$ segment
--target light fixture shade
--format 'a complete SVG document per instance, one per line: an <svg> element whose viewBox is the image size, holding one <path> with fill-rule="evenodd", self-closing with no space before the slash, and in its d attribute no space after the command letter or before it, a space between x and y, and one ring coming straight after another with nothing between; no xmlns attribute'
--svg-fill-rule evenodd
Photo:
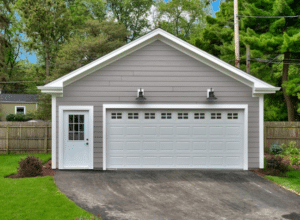
<svg viewBox="0 0 300 220"><path fill-rule="evenodd" d="M207 100L210 101L216 101L217 98L216 98L214 94L214 90L211 88L207 90Z"/></svg>
<svg viewBox="0 0 300 220"><path fill-rule="evenodd" d="M144 95L144 89L141 88L137 90L137 96L136 100L139 102L142 102L146 100L146 99Z"/></svg>

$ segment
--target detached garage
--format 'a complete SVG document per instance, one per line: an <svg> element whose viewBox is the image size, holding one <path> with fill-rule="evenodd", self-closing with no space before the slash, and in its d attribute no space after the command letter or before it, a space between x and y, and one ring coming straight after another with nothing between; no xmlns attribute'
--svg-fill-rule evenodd
<svg viewBox="0 0 300 220"><path fill-rule="evenodd" d="M184 41L160 29L156 29L148 34L106 55L91 63L68 74L44 86L38 87L41 91L52 95L52 167L62 169L202 169L236 169L263 168L263 94L268 93L274 93L280 89L262 81L191 45Z"/></svg>

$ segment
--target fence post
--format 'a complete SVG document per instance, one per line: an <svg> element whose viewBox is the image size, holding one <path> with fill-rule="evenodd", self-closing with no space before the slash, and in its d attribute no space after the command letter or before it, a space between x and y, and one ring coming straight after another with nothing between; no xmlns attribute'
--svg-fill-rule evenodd
<svg viewBox="0 0 300 220"><path fill-rule="evenodd" d="M45 125L45 130L44 143L44 147L45 153L47 153L47 149L48 137L48 132L47 125Z"/></svg>
<svg viewBox="0 0 300 220"><path fill-rule="evenodd" d="M9 143L8 145L9 137L9 125L7 125L7 129L6 140L6 146L7 154L9 154Z"/></svg>
<svg viewBox="0 0 300 220"><path fill-rule="evenodd" d="M264 124L264 147L266 150L267 146L267 126L265 122Z"/></svg>

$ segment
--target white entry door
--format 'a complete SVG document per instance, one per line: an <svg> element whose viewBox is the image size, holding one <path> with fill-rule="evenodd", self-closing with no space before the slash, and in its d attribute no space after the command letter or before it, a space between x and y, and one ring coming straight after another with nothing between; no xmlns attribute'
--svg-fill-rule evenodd
<svg viewBox="0 0 300 220"><path fill-rule="evenodd" d="M211 110L206 109L192 110L159 110L151 109L147 110L135 109L108 110L106 114L107 122L107 168L213 168L244 169L244 110L219 109Z"/></svg>
<svg viewBox="0 0 300 220"><path fill-rule="evenodd" d="M64 129L63 137L64 141L63 148L63 169L87 169L91 168L91 157L90 152L91 152L90 148L91 146L90 142L89 127L89 111L64 111Z"/></svg>

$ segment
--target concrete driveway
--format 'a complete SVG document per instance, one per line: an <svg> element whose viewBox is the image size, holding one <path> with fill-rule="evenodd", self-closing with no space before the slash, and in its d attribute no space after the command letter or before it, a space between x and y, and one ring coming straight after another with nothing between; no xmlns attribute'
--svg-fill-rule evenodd
<svg viewBox="0 0 300 220"><path fill-rule="evenodd" d="M281 188L275 184L264 179L248 171L184 170L140 171L119 171L59 171L55 176L55 181L61 191L65 194L79 206L88 211L98 216L99 215L105 220L161 220L170 219L174 220L223 219L300 219L300 196L299 196Z"/></svg>

